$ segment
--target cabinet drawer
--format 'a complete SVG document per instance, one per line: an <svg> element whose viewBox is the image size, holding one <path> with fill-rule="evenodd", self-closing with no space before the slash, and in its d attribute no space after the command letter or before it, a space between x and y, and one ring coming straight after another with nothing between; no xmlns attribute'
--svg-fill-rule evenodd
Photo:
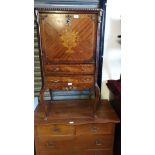
<svg viewBox="0 0 155 155"><path fill-rule="evenodd" d="M73 136L45 136L43 137L38 137L38 145L40 150L45 151L56 151L69 150L73 148L73 144L74 138Z"/></svg>
<svg viewBox="0 0 155 155"><path fill-rule="evenodd" d="M43 136L58 135L73 135L74 133L74 126L68 125L46 125L42 126L37 126L37 135L39 136Z"/></svg>
<svg viewBox="0 0 155 155"><path fill-rule="evenodd" d="M94 83L94 77L92 76L49 76L51 77L46 77L45 80L45 85L54 90L81 90L87 88L92 88Z"/></svg>
<svg viewBox="0 0 155 155"><path fill-rule="evenodd" d="M66 151L66 150L62 152L63 151L40 151L40 154L38 155L112 155L112 150L107 150L101 149L95 150L97 149L93 150L86 150L72 151Z"/></svg>
<svg viewBox="0 0 155 155"><path fill-rule="evenodd" d="M104 124L88 124L80 125L76 126L76 135L89 134L112 134L113 132L113 125L111 124L106 123Z"/></svg>
<svg viewBox="0 0 155 155"><path fill-rule="evenodd" d="M76 136L75 141L75 148L78 149L97 149L110 148L108 149L112 148L113 142L113 136L111 135L86 135L88 136L84 135L86 136L80 135L82 136Z"/></svg>
<svg viewBox="0 0 155 155"><path fill-rule="evenodd" d="M95 66L92 64L81 64L83 65L78 64L76 65L45 65L45 73L46 75L59 74L94 74L95 70Z"/></svg>

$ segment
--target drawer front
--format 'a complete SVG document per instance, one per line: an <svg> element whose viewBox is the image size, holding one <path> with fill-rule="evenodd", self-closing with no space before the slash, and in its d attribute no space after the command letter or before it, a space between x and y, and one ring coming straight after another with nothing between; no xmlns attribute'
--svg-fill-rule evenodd
<svg viewBox="0 0 155 155"><path fill-rule="evenodd" d="M69 150L73 148L74 137L72 136L45 136L43 137L38 137L38 144L39 150L46 151L58 151L65 150Z"/></svg>
<svg viewBox="0 0 155 155"><path fill-rule="evenodd" d="M113 125L111 124L106 123L104 124L88 124L80 125L76 126L76 135L89 134L112 134L113 132Z"/></svg>
<svg viewBox="0 0 155 155"><path fill-rule="evenodd" d="M108 149L112 148L113 144L113 139L112 135L89 135L85 136L81 135L82 136L76 136L75 141L75 145L74 145L76 149L97 149L110 148Z"/></svg>
<svg viewBox="0 0 155 155"><path fill-rule="evenodd" d="M74 133L74 126L68 125L46 125L42 126L37 126L37 135L39 136L43 136L58 135L73 135Z"/></svg>
<svg viewBox="0 0 155 155"><path fill-rule="evenodd" d="M80 65L78 64L76 65L45 65L45 73L46 75L59 74L94 74L95 72L95 66L92 64L84 64Z"/></svg>
<svg viewBox="0 0 155 155"><path fill-rule="evenodd" d="M112 150L105 150L101 149L97 150L96 149L94 150L87 150L73 151L69 151L67 152L66 150L62 152L63 151L40 151L40 155L112 155Z"/></svg>
<svg viewBox="0 0 155 155"><path fill-rule="evenodd" d="M64 77L58 76L49 76L51 77L46 77L45 81L45 85L49 88L53 89L54 90L81 90L87 88L92 88L94 83L94 76L62 76Z"/></svg>

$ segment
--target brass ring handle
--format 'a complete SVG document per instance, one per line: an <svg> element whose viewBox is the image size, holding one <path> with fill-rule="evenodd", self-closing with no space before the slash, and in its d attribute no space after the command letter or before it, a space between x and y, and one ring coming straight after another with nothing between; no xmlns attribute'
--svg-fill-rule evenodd
<svg viewBox="0 0 155 155"><path fill-rule="evenodd" d="M50 141L49 141L48 142L47 141L45 145L46 147L50 147L54 148L55 146L54 142Z"/></svg>
<svg viewBox="0 0 155 155"><path fill-rule="evenodd" d="M104 143L100 140L96 140L95 143L97 146L100 146Z"/></svg>

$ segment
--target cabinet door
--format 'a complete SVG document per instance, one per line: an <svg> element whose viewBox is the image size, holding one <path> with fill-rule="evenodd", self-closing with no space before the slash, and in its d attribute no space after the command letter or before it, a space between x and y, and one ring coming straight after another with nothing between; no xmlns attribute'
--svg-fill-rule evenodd
<svg viewBox="0 0 155 155"><path fill-rule="evenodd" d="M95 60L96 43L97 31L97 14L60 14L54 13L56 14L48 13L41 13L39 14L40 20L40 26L41 44L45 62L54 63L58 62L61 63L75 63L93 63Z"/></svg>

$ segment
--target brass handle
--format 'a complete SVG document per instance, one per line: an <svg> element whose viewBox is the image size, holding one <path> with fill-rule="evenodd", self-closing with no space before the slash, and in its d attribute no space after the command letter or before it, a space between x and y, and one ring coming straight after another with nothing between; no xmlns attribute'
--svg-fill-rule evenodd
<svg viewBox="0 0 155 155"><path fill-rule="evenodd" d="M90 81L90 79L81 79L81 82L86 82Z"/></svg>
<svg viewBox="0 0 155 155"><path fill-rule="evenodd" d="M97 146L100 146L104 143L100 140L96 140L95 143Z"/></svg>
<svg viewBox="0 0 155 155"><path fill-rule="evenodd" d="M51 82L52 82L56 83L60 81L58 80L51 80Z"/></svg>
<svg viewBox="0 0 155 155"><path fill-rule="evenodd" d="M60 132L60 128L53 128L52 131L56 133L59 133Z"/></svg>
<svg viewBox="0 0 155 155"><path fill-rule="evenodd" d="M51 68L52 71L59 71L61 69L59 68Z"/></svg>
<svg viewBox="0 0 155 155"><path fill-rule="evenodd" d="M93 132L97 132L98 128L94 126L91 128L92 133Z"/></svg>
<svg viewBox="0 0 155 155"><path fill-rule="evenodd" d="M66 91L72 90L76 90L78 88L74 86L70 86L68 87L63 88L63 90L68 90Z"/></svg>
<svg viewBox="0 0 155 155"><path fill-rule="evenodd" d="M46 141L46 145L45 143L46 147L50 147L54 148L55 146L54 142L50 141L48 141L47 143Z"/></svg>

